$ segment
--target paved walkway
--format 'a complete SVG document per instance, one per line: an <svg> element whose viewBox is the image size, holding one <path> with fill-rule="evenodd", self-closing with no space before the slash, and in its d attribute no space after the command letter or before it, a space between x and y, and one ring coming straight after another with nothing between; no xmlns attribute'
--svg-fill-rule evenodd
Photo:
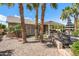
<svg viewBox="0 0 79 59"><path fill-rule="evenodd" d="M15 39L11 39L9 38L5 37L4 36L3 41L0 42L0 55L6 55L19 56L63 56L58 52L57 48L49 48L46 46L47 45L39 42L33 43L35 42L31 42L24 44L21 43L23 42L18 42L18 40L14 38ZM28 38L28 41L32 40L31 41L35 38Z"/></svg>

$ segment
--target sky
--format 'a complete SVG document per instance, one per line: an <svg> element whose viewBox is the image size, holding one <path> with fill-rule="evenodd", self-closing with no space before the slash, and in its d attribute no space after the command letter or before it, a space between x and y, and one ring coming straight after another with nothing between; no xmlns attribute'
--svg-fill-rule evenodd
<svg viewBox="0 0 79 59"><path fill-rule="evenodd" d="M62 8L63 9L66 7L72 5L68 3L58 3L58 5L57 9L54 9L50 7L50 4L48 4L46 5L45 18L45 22L48 21L54 21L59 23L66 24L67 21L62 21L60 18L62 12ZM7 6L6 5L0 6L0 23L6 23L3 21L6 21L8 15L9 16L15 16L15 17L19 16L19 8L18 4L15 4L14 6L10 8ZM36 14L34 9L31 11L27 9L26 4L24 4L24 15L25 17L31 19L29 20L35 21L35 14ZM40 22L41 16L41 6L39 6L39 12L38 13L39 17L37 18L39 18L39 22Z"/></svg>

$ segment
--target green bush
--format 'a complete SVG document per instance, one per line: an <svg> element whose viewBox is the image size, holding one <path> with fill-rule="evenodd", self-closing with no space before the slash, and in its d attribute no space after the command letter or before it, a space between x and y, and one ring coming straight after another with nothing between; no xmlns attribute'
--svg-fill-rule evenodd
<svg viewBox="0 0 79 59"><path fill-rule="evenodd" d="M74 36L78 36L79 34L79 30L75 32L72 32L73 37Z"/></svg>
<svg viewBox="0 0 79 59"><path fill-rule="evenodd" d="M6 25L2 24L0 24L0 29L6 29Z"/></svg>
<svg viewBox="0 0 79 59"><path fill-rule="evenodd" d="M14 26L9 27L9 29L6 29L11 33L12 33L16 35L16 37L20 37L21 35L21 26L18 24L17 24Z"/></svg>
<svg viewBox="0 0 79 59"><path fill-rule="evenodd" d="M79 56L79 41L74 42L71 46L71 49L74 54L74 55Z"/></svg>

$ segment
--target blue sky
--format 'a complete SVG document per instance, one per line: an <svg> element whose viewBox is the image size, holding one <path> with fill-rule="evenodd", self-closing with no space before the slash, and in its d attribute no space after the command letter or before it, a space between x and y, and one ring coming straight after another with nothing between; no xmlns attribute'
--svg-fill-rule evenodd
<svg viewBox="0 0 79 59"><path fill-rule="evenodd" d="M64 21L60 20L61 12L62 14L62 9L63 9L67 6L68 6L72 5L68 3L59 3L58 6L58 8L56 9L51 8L49 4L47 4L45 14L45 21L50 21L48 20L58 22L64 24L66 24L66 21ZM15 6L11 8L8 8L6 5L0 6L0 21L1 20L3 21L7 18L4 17L9 16L19 16L19 11L18 4L15 4ZM34 22L35 16L35 10L34 9L31 11L28 10L26 6L26 4L24 4L24 16L28 18L31 18ZM39 8L39 22L41 18L41 5ZM6 18L4 19L1 18L1 17Z"/></svg>

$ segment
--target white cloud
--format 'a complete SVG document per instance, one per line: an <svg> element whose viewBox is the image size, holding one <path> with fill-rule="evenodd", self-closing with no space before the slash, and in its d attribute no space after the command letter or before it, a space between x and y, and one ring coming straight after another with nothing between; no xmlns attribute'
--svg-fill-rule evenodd
<svg viewBox="0 0 79 59"><path fill-rule="evenodd" d="M27 19L32 20L32 18L26 17L23 18ZM19 16L15 14L14 17L21 17Z"/></svg>
<svg viewBox="0 0 79 59"><path fill-rule="evenodd" d="M28 21L34 22L32 18L28 17L23 16L25 17L24 18ZM15 14L14 17L16 17L20 18L21 17Z"/></svg>
<svg viewBox="0 0 79 59"><path fill-rule="evenodd" d="M3 15L0 14L0 23L5 24L6 24L6 21L7 17Z"/></svg>
<svg viewBox="0 0 79 59"><path fill-rule="evenodd" d="M24 18L27 19L32 20L32 18L26 17Z"/></svg>
<svg viewBox="0 0 79 59"><path fill-rule="evenodd" d="M7 17L3 15L0 15L0 21L6 21Z"/></svg>
<svg viewBox="0 0 79 59"><path fill-rule="evenodd" d="M67 20L63 20L59 19L59 22L62 24L66 25L67 24Z"/></svg>
<svg viewBox="0 0 79 59"><path fill-rule="evenodd" d="M38 19L38 23L42 22L40 21L42 20ZM36 18L34 18L33 20L35 23Z"/></svg>
<svg viewBox="0 0 79 59"><path fill-rule="evenodd" d="M15 14L14 17L21 17L19 16Z"/></svg>

